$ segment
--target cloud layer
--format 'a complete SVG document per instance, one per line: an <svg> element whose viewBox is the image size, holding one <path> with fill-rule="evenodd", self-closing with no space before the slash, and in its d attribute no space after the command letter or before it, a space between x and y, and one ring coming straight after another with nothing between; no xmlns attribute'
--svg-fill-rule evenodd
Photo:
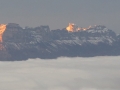
<svg viewBox="0 0 120 90"><path fill-rule="evenodd" d="M62 57L57 59L47 60L36 59L34 60L30 59L26 61L6 62L0 62L0 90L119 90L120 88L119 84L120 82L120 56L116 57L103 57L83 58L64 58Z"/></svg>

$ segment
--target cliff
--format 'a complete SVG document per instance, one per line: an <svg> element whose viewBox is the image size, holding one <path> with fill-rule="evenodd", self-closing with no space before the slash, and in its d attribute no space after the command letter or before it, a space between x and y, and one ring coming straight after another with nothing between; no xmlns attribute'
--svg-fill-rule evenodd
<svg viewBox="0 0 120 90"><path fill-rule="evenodd" d="M58 30L50 30L49 26L40 26L33 28L28 28L30 27L23 28L18 25L19 24L12 23L10 23L6 25L1 35L0 54L0 60L6 61L7 60L13 61L14 60L26 60L29 58L43 58L41 59L57 58L62 56L69 57L89 57L94 56L113 55L120 55L120 47L119 49L120 41L120 35L116 35L116 33L102 25L98 25L93 27L85 28L80 28L72 31L73 30L62 29L63 30L56 29Z"/></svg>

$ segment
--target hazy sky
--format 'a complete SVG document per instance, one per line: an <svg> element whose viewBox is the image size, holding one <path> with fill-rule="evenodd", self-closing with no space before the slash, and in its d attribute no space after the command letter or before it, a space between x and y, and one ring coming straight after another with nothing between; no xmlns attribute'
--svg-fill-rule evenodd
<svg viewBox="0 0 120 90"><path fill-rule="evenodd" d="M55 29L59 28L61 29L65 27L66 27L69 22L73 22L79 26L82 27L86 27L90 25L105 25L109 28L114 30L115 31L120 32L120 10L120 0L0 0L0 23L10 23L8 22L16 23L20 24L22 27L27 26L33 27L41 25L49 25L51 29Z"/></svg>

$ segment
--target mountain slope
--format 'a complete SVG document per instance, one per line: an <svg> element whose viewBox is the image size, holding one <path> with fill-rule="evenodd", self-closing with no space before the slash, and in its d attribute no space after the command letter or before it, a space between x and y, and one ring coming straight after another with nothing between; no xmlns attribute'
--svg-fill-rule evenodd
<svg viewBox="0 0 120 90"><path fill-rule="evenodd" d="M119 49L120 42L120 38L119 34L118 37L115 32L106 28L105 26L100 25L89 28L86 30L81 30L73 32L69 32L65 29L59 30L60 29L54 30L50 30L49 26L41 26L33 28L26 27L24 29L17 24L11 23L6 26L6 29L4 33L3 34L3 41L1 44L3 48L4 49L0 50L0 60L26 60L29 58L41 58L45 59L61 57L61 56L74 57L78 56L85 57L95 56L108 55L120 55L120 47Z"/></svg>

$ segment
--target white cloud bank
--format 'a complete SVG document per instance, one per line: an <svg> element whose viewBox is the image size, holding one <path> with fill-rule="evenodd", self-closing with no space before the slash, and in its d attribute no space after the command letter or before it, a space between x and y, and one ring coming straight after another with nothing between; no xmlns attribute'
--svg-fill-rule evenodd
<svg viewBox="0 0 120 90"><path fill-rule="evenodd" d="M36 59L34 60L30 59L26 61L6 62L0 62L0 90L120 90L120 56L115 56L117 57L103 57L83 58L60 58L56 60L46 60Z"/></svg>

